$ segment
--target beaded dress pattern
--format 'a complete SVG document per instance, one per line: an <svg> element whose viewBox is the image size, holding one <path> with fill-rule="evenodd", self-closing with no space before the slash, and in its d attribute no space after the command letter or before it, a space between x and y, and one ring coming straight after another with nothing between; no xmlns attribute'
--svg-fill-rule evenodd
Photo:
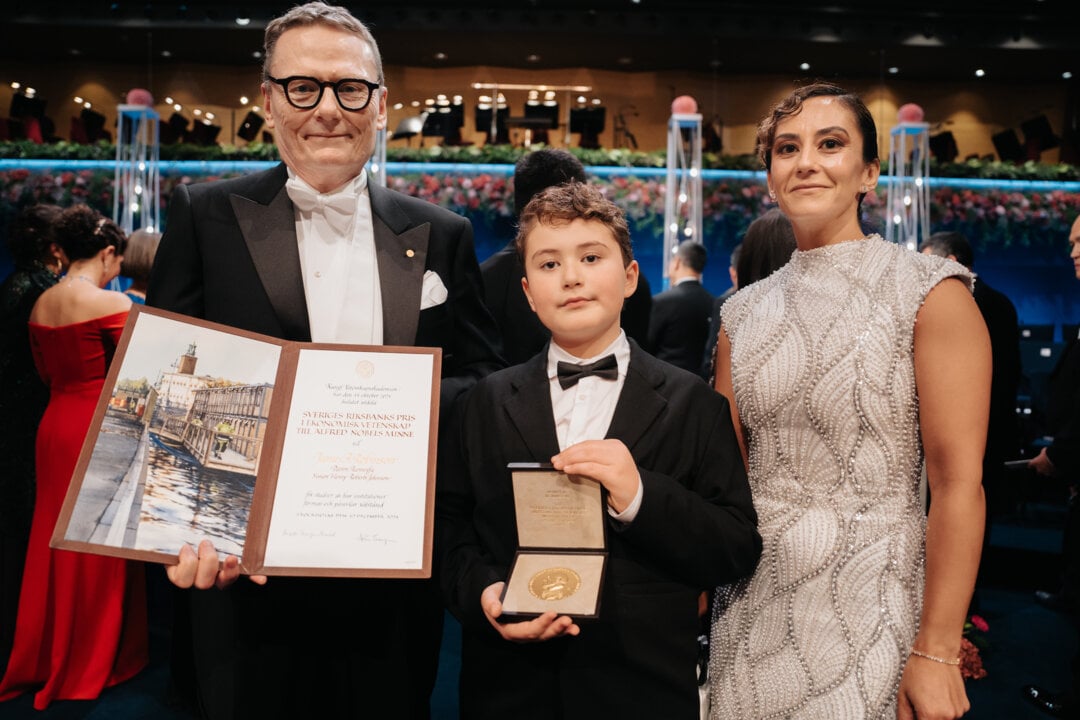
<svg viewBox="0 0 1080 720"><path fill-rule="evenodd" d="M733 296L723 305L722 322L730 340L733 390L748 444L748 472L764 546L754 577L718 590L714 610L710 665L712 718L746 720L772 718L894 718L899 679L917 629L923 587L925 518L920 491L923 458L913 360L914 319L928 292L944 278L958 276L971 286L971 273L955 262L921 254L873 237L795 253L787 266Z"/></svg>

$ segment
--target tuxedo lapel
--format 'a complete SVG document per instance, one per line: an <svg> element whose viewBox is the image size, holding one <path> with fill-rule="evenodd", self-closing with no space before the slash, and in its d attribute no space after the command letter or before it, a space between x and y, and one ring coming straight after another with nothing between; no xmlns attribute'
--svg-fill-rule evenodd
<svg viewBox="0 0 1080 720"><path fill-rule="evenodd" d="M538 462L546 462L560 451L556 434L549 383L546 370L547 358L547 344L543 351L518 367L519 372L511 379L511 393L504 405L507 415L531 454ZM522 458L511 462L525 462L528 458ZM498 432L497 428L492 428L492 432Z"/></svg>
<svg viewBox="0 0 1080 720"><path fill-rule="evenodd" d="M431 226L429 222L413 227L411 218L395 201L391 192L376 184L368 182L372 211L374 239L376 249L383 313L383 341L385 345L415 345L420 309L421 297Z"/></svg>
<svg viewBox="0 0 1080 720"><path fill-rule="evenodd" d="M606 438L619 438L631 450L653 424L658 416L667 406L667 399L657 391L663 380L663 374L656 366L658 361L640 349L641 348L631 339L631 355L627 374Z"/></svg>
<svg viewBox="0 0 1080 720"><path fill-rule="evenodd" d="M230 199L240 230L266 294L283 329L283 336L308 339L310 332L295 225L295 213L284 187L287 176L284 165L279 165L280 172L268 174L263 182L246 195L232 194Z"/></svg>

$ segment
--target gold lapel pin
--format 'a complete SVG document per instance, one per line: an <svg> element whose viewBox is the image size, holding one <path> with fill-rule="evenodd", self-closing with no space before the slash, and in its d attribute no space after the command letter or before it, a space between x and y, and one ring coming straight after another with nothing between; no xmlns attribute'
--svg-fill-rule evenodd
<svg viewBox="0 0 1080 720"><path fill-rule="evenodd" d="M415 253L413 249L407 249L405 253L406 256L410 258L414 257Z"/></svg>

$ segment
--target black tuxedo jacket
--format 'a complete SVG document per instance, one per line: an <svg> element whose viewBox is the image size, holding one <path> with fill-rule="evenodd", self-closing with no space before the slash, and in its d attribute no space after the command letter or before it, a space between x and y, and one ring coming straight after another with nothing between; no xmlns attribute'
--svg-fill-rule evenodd
<svg viewBox="0 0 1080 720"><path fill-rule="evenodd" d="M284 163L267 171L220 182L176 186L170 203L167 228L155 258L147 300L150 305L288 340L309 341L310 331L296 234L294 208L284 188L288 176ZM427 202L369 183L382 302L385 345L442 347L443 390L442 399L444 405L485 374L501 366L496 330L480 296L480 278L468 220ZM437 272L450 294L445 303L421 311L421 287L426 270Z"/></svg>
<svg viewBox="0 0 1080 720"><path fill-rule="evenodd" d="M692 375L653 358L633 343L628 372L607 437L623 440L637 462L644 490L639 515L627 526L608 518L607 543L609 554L599 620L581 622L581 635L543 643L515 644L503 640L487 622L479 605L482 590L506 578L517 547L511 480L506 465L511 462L548 462L558 451L544 351L521 365L494 374L479 382L464 404L458 465L445 467L437 493L437 526L444 592L449 606L463 624L462 705L464 718L697 718L699 705L695 676L699 622L696 606L700 592L751 573L761 548L751 496L725 399Z"/></svg>
<svg viewBox="0 0 1080 720"><path fill-rule="evenodd" d="M213 718L344 717L427 717L427 704L436 669L443 611L432 582L275 578L262 588L243 578L224 591L191 591L177 600L191 605L194 670L203 715ZM270 170L220 182L176 186L169 209L168 226L156 256L147 297L150 305L284 339L308 341L310 334L292 204L285 190L287 169L282 164ZM468 221L435 205L369 184L382 301L385 345L442 347L441 415L451 409L454 399L481 376L500 366L496 329L480 298L480 277ZM446 303L420 310L422 279L426 270L437 272L448 291Z"/></svg>
<svg viewBox="0 0 1080 720"><path fill-rule="evenodd" d="M690 280L679 284L653 297L652 308L648 334L650 351L658 358L694 373L699 373L709 330L710 317L713 309L714 298L697 280Z"/></svg>

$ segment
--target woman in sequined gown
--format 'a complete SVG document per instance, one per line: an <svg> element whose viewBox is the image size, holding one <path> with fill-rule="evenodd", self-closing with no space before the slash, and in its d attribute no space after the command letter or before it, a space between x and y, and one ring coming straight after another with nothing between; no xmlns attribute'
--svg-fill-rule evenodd
<svg viewBox="0 0 1080 720"><path fill-rule="evenodd" d="M766 117L759 130L759 151L766 166L770 193L793 224L799 249L783 269L735 294L723 307L715 387L729 398L745 456L765 548L753 578L717 590L711 644L711 718L793 718L956 718L969 708L957 660L980 553L984 506L980 477L989 401L990 355L988 336L970 291L972 276L960 265L864 235L859 222L860 199L876 185L880 171L875 124L863 102L836 86L820 83L796 90ZM924 463L933 501L927 516L919 487Z"/></svg>
<svg viewBox="0 0 1080 720"><path fill-rule="evenodd" d="M34 692L34 708L43 710L54 700L94 699L104 689L129 678L147 665L148 647L145 590L142 564L115 558L51 549L49 543L104 382L105 374L132 302L122 294L101 289L117 276L126 239L118 226L82 204L65 210L55 225L55 238L71 262L66 277L41 294L29 317L30 346L38 371L49 387L50 397L36 437L37 488L13 648L0 688L0 702L26 692Z"/></svg>

